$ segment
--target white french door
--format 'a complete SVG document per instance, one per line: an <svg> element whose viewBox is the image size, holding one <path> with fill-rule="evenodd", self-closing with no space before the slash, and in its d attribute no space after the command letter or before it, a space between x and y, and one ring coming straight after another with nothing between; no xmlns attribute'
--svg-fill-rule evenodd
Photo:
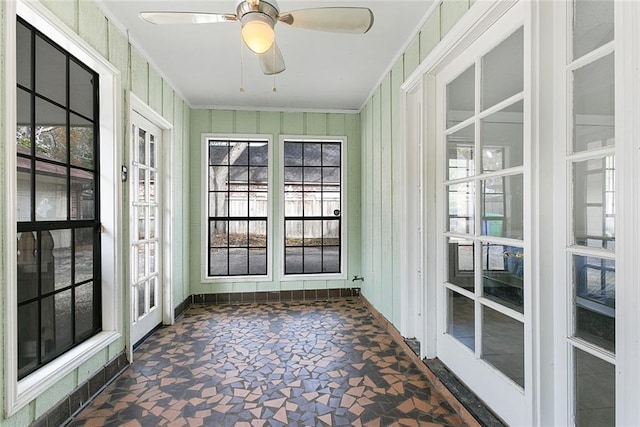
<svg viewBox="0 0 640 427"><path fill-rule="evenodd" d="M531 204L530 172L531 152L529 135L529 90L528 28L525 24L524 5L516 4L436 76L437 104L437 172L439 185L437 206L444 207L438 215L439 254L444 254L438 263L438 357L502 418L511 425L525 425L531 422L526 398L531 382L531 275L528 269L530 264Z"/></svg>
<svg viewBox="0 0 640 427"><path fill-rule="evenodd" d="M161 190L161 158L162 130L133 110L131 118L131 152L130 187L131 211L130 232L131 239L130 252L130 284L131 344L136 343L162 322L162 288L161 284L162 250L161 239L162 225L160 204Z"/></svg>

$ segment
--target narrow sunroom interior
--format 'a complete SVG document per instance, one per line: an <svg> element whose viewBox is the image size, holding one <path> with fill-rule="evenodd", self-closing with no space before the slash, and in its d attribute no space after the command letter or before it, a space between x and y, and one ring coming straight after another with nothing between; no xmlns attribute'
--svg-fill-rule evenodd
<svg viewBox="0 0 640 427"><path fill-rule="evenodd" d="M50 425L64 405L70 416L137 357L133 349L160 325L171 325L192 305L262 304L277 301L319 301L358 297L395 339L412 344L415 361L456 398L464 412L510 425L635 425L640 418L640 352L639 219L640 58L640 3L614 0L453 0L217 1L13 0L0 3L2 56L1 131L7 143L2 146L0 274L2 281L2 425ZM249 23L275 31L275 45L249 47Z"/></svg>

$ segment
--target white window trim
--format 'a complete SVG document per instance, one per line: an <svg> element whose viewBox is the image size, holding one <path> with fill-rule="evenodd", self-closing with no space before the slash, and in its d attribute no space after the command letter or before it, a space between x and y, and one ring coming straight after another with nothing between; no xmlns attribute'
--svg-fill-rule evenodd
<svg viewBox="0 0 640 427"><path fill-rule="evenodd" d="M284 144L286 141L305 142L341 142L341 231L340 241L341 248L340 273L312 274L291 274L285 275L285 250L283 242L284 236L284 229L279 236L280 254L280 282L303 281L347 280L346 264L348 245L347 238L348 222L347 199L348 201L347 191L348 185L346 181L347 174L345 173L347 162L347 136L321 136L299 135L280 135L279 144L279 161L280 167L278 173L280 208L279 222L280 227L284 227L285 210L284 197Z"/></svg>
<svg viewBox="0 0 640 427"><path fill-rule="evenodd" d="M174 248L173 243L173 225L172 221L174 208L174 196L172 190L171 192L174 163L170 148L174 146L173 135L173 125L130 91L129 96L130 112L134 111L158 127L162 132L162 143L160 155L161 167L160 173L161 177L161 190L159 207L162 224L162 233L158 242L163 252L160 275L162 290L162 324L171 326L175 320L175 313L173 305L173 283L172 264ZM134 319L129 319L128 346L129 361L133 361L133 345L136 343L131 341L131 327ZM129 304L131 304L130 286L126 286L125 297ZM130 113L128 129L131 129L131 115ZM130 305L126 312L130 313ZM129 179L133 178L130 173Z"/></svg>
<svg viewBox="0 0 640 427"><path fill-rule="evenodd" d="M272 134L245 134L223 133L201 133L202 163L201 199L202 201L202 227L201 236L202 260L201 279L202 283L235 283L258 282L272 282L273 245L273 149L274 151ZM209 159L208 148L208 140L217 139L245 141L262 141L267 140L268 146L268 189L267 196L268 200L267 223L267 275L228 276L208 276L208 222L209 212L208 189L208 163Z"/></svg>
<svg viewBox="0 0 640 427"><path fill-rule="evenodd" d="M118 181L117 166L122 158L121 145L117 130L121 128L120 73L94 49L68 28L44 6L33 0L19 0L5 3L5 92L6 96L5 127L5 141L14 141L16 128L16 17L20 16L99 74L100 78L100 180L101 198L110 203L101 203L101 220L105 230L102 234L102 332L82 343L18 382L17 339L17 280L16 274L17 255L11 244L7 245L5 260L5 287L6 292L4 321L6 330L5 337L5 417L12 415L74 370L103 350L122 336L122 290L120 249L121 222L119 218L121 187ZM16 193L16 155L15 144L7 143L5 151L5 194L12 208L5 212L6 226L6 242L16 241L17 236L15 208Z"/></svg>

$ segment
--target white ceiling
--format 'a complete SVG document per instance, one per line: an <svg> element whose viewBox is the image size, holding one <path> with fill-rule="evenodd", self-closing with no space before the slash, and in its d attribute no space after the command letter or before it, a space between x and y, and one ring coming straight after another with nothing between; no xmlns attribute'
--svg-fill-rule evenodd
<svg viewBox="0 0 640 427"><path fill-rule="evenodd" d="M274 77L263 75L257 60L246 48L242 48L244 61L243 71L245 92L241 94L241 43L239 22L192 25L153 25L139 19L138 13L142 11L186 11L235 13L235 0L144 0L140 1L100 0L102 9L120 28L128 30L132 42L176 89L192 107L210 107L239 109L310 110L338 111L359 109L422 23L433 0L278 0L280 12L315 7L343 6L370 7L375 17L372 29L365 35L336 34L296 28L280 23L276 26L276 39L284 57L288 69L274 78L277 92L273 93Z"/></svg>

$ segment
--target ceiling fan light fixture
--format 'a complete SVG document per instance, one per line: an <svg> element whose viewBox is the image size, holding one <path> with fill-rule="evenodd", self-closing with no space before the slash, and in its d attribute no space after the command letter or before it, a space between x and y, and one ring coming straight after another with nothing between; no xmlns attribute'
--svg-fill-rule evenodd
<svg viewBox="0 0 640 427"><path fill-rule="evenodd" d="M273 44L275 39L274 24L273 20L261 13L250 13L242 16L242 28L241 32L243 40L250 50L257 54L261 54L269 50Z"/></svg>

